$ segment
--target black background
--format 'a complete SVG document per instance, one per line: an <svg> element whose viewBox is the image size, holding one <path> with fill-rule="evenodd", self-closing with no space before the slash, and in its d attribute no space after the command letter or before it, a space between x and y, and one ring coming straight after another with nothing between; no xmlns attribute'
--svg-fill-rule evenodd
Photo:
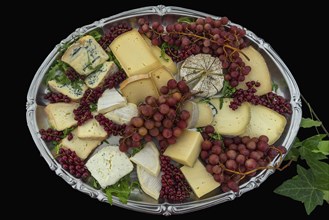
<svg viewBox="0 0 329 220"><path fill-rule="evenodd" d="M190 2L176 1L151 1L147 3L118 0L120 1L94 1L88 4L80 3L71 6L57 2L45 5L28 5L29 8L22 17L15 35L19 37L18 46L25 51L20 55L25 63L20 72L24 80L19 80L18 84L21 91L20 109L24 109L28 88L37 69L52 49L58 43L77 28L103 18L127 10L144 6L161 4L179 6L193 9L220 16L227 16L231 20L251 30L271 44L287 65L294 76L302 93L311 104L326 126L329 127L329 117L325 105L329 101L327 87L328 82L323 78L328 74L327 57L320 54L324 51L328 51L327 38L322 31L325 26L322 21L322 6L313 6L300 4L290 7L276 2L272 3L263 0L262 6L252 5L248 2L242 3L218 1L211 3L201 0L194 4ZM21 147L22 160L20 164L24 164L22 176L27 176L11 182L19 183L20 187L14 190L17 194L9 205L15 206L19 204L23 208L33 206L23 215L36 217L43 216L42 211L52 216L65 217L92 217L97 218L101 215L107 218L113 218L113 214L119 214L120 218L129 217L140 218L155 217L119 208L103 203L73 189L53 172L48 167L43 158L40 157L37 149L22 118L21 126L24 139L18 138L22 142ZM307 216L302 203L274 194L273 190L283 182L296 174L296 166L292 165L282 173L278 171L273 175L258 188L247 193L231 202L227 202L208 209L192 213L184 216L202 217L214 215L218 218L235 218L240 217L253 218L286 218L287 216L305 218L319 218L328 212L328 203L315 209L311 216ZM312 134L313 130L300 133L299 137L304 138ZM312 17L310 13L316 13ZM23 112L19 115L24 116Z"/></svg>

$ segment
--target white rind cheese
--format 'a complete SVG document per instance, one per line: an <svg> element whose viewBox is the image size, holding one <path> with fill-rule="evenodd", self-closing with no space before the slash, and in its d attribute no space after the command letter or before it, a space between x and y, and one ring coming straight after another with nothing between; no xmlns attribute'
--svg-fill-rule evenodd
<svg viewBox="0 0 329 220"><path fill-rule="evenodd" d="M161 181L161 173L159 172L160 173L156 176L154 176L141 166L137 165L137 173L138 179L142 189L146 194L150 196L156 200L158 200L158 199L160 195L160 191L162 186Z"/></svg>
<svg viewBox="0 0 329 220"><path fill-rule="evenodd" d="M73 103L53 103L49 104L45 107L45 111L49 122L56 130L61 131L67 128L77 125L77 121L74 119L74 115L73 110L77 108L78 108L79 104L77 103L71 102Z"/></svg>
<svg viewBox="0 0 329 220"><path fill-rule="evenodd" d="M102 96L98 99L97 106L97 111L100 113L104 114L108 112L124 106L127 104L126 98L122 97L120 93L114 88L111 89L107 89L103 92Z"/></svg>
<svg viewBox="0 0 329 220"><path fill-rule="evenodd" d="M130 122L131 118L138 116L138 109L136 104L132 103L126 103L128 104L122 107L106 113L104 116L116 123L121 125L123 124L127 124Z"/></svg>
<svg viewBox="0 0 329 220"><path fill-rule="evenodd" d="M107 54L103 49L92 36L87 35L82 37L76 42L71 45L65 52L62 57L62 61L68 64L77 71L80 75L88 75L94 71L97 66L105 62L109 58Z"/></svg>
<svg viewBox="0 0 329 220"><path fill-rule="evenodd" d="M107 77L115 73L119 70L115 63L113 61L109 61L104 63L99 70L97 70L86 77L85 81L86 85L90 88L95 88L102 85Z"/></svg>
<svg viewBox="0 0 329 220"><path fill-rule="evenodd" d="M130 173L133 169L133 165L125 153L121 152L117 146L107 146L102 149L94 155L87 161L86 166L92 175L98 182L103 189L118 182L120 179Z"/></svg>
<svg viewBox="0 0 329 220"><path fill-rule="evenodd" d="M76 101L80 100L83 96L84 92L86 91L88 87L84 84L81 85L81 89L76 89L71 86L73 85L68 84L66 85L60 84L54 80L50 80L52 81L48 81L48 85L51 91L60 93L64 95L67 95L71 100Z"/></svg>

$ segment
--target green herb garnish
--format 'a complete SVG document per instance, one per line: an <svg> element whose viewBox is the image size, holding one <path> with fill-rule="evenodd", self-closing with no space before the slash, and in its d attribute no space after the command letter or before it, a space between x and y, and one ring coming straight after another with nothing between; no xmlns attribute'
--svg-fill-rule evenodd
<svg viewBox="0 0 329 220"><path fill-rule="evenodd" d="M112 196L117 196L120 202L124 203L122 204L127 204L128 199L132 190L140 187L139 182L135 181L131 182L130 180L130 176L128 175L126 175L126 176L120 179L116 184L109 186L104 190L107 196L108 200L108 201L111 205L113 204L113 200Z"/></svg>
<svg viewBox="0 0 329 220"><path fill-rule="evenodd" d="M177 21L177 22L184 23L188 23L189 24L195 22L196 19L195 18L187 17L180 17Z"/></svg>
<svg viewBox="0 0 329 220"><path fill-rule="evenodd" d="M102 34L97 30L94 30L90 32L87 34L91 36L97 41L98 41L102 38Z"/></svg>
<svg viewBox="0 0 329 220"><path fill-rule="evenodd" d="M95 103L91 103L89 106L91 112L95 112L97 109L97 104Z"/></svg>
<svg viewBox="0 0 329 220"><path fill-rule="evenodd" d="M272 91L274 91L276 93L278 89L278 84L277 84L273 82L272 85Z"/></svg>
<svg viewBox="0 0 329 220"><path fill-rule="evenodd" d="M118 67L120 70L123 70L121 65L117 59L114 55L112 51L107 51L107 53L109 57L109 61L113 61Z"/></svg>
<svg viewBox="0 0 329 220"><path fill-rule="evenodd" d="M228 81L224 80L222 92L221 91L222 96L218 99L220 99L219 104L219 109L222 109L224 100L222 99L227 98L231 98L236 91L236 88L234 88L230 86Z"/></svg>
<svg viewBox="0 0 329 220"><path fill-rule="evenodd" d="M161 48L161 53L159 57L163 59L167 62L169 62L169 58L168 58L166 53L165 50L170 47L168 43L166 42L162 43L162 44L160 48Z"/></svg>

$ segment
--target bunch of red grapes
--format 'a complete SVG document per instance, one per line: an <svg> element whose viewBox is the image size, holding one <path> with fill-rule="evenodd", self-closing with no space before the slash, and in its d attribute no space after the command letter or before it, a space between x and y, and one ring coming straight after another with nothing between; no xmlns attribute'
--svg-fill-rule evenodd
<svg viewBox="0 0 329 220"><path fill-rule="evenodd" d="M245 80L245 76L250 72L251 68L244 63L240 57L240 50L248 46L247 40L245 37L246 31L236 26L229 26L227 25L229 21L227 17L222 17L221 19L217 20L208 17L204 19L199 17L195 22L186 23L184 22L178 22L164 26L156 21L151 24L143 18L138 19L140 33L144 34L151 39L153 45L160 46L166 45L164 48L167 54L176 62L184 60L191 55L202 53L211 55L217 57L221 60L223 68L227 70L225 77L232 87L236 87L241 82Z"/></svg>
<svg viewBox="0 0 329 220"><path fill-rule="evenodd" d="M155 138L159 143L161 153L166 149L168 145L176 143L176 139L181 135L183 131L187 126L187 121L191 115L188 111L180 109L185 100L189 99L191 96L190 90L185 81L178 81L172 79L167 82L167 86L163 86L160 90L161 95L157 98L151 96L145 97L145 102L138 107L139 112L139 116L132 118L129 125L126 126L123 137L121 138L119 147L121 151L126 152L131 147L140 147L143 141L148 142Z"/></svg>
<svg viewBox="0 0 329 220"><path fill-rule="evenodd" d="M107 133L108 136L112 135L114 136L118 136L118 135L122 136L124 133L126 125L125 124L121 125L115 123L101 114L99 114L95 116L95 118L104 129Z"/></svg>
<svg viewBox="0 0 329 220"><path fill-rule="evenodd" d="M200 154L201 159L205 162L207 171L212 174L215 180L221 184L221 189L225 192L231 190L235 192L239 191L239 185L253 176L255 176L258 170L262 170L268 168L268 164L280 153L282 154L286 153L286 149L282 146L276 147L268 145L268 136L263 135L258 138L251 138L247 136L241 137L226 138L223 140L212 140L211 137L215 130L212 126L207 126L202 133L204 140L201 145L202 150Z"/></svg>
<svg viewBox="0 0 329 220"><path fill-rule="evenodd" d="M48 92L50 93L48 93L43 97L46 99L50 101L50 103L54 103L63 102L67 103L71 102L71 99L67 96L60 93Z"/></svg>

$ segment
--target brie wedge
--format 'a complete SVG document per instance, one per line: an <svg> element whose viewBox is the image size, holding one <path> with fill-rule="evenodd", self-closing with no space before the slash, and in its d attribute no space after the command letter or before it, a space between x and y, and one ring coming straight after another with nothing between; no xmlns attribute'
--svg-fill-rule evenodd
<svg viewBox="0 0 329 220"><path fill-rule="evenodd" d="M127 102L126 99L127 98L122 97L118 91L114 88L110 89L106 89L98 100L97 106L97 110L98 112L103 114L118 108L125 106Z"/></svg>
<svg viewBox="0 0 329 220"><path fill-rule="evenodd" d="M138 111L137 106L133 103L126 103L128 104L122 107L106 113L104 116L116 123L121 125L123 124L127 124L130 122L131 118L138 116Z"/></svg>

